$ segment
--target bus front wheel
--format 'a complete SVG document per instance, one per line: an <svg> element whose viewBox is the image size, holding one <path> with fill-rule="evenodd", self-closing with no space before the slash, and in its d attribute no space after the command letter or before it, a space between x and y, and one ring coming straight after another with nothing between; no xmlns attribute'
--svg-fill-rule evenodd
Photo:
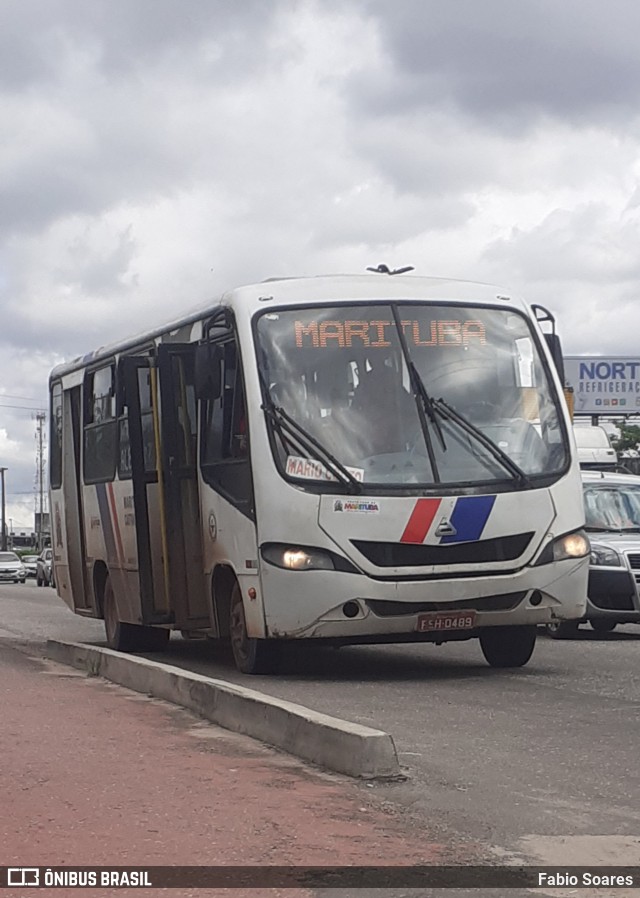
<svg viewBox="0 0 640 898"><path fill-rule="evenodd" d="M109 648L123 652L152 652L166 650L169 640L169 631L158 627L150 627L122 622L119 618L115 597L110 578L107 574L103 592L103 610L106 638Z"/></svg>
<svg viewBox="0 0 640 898"><path fill-rule="evenodd" d="M246 621L241 591L237 581L233 587L231 595L229 625L231 647L235 664L239 671L246 674L258 674L272 672L275 664L275 645L268 640L249 637L247 633Z"/></svg>
<svg viewBox="0 0 640 898"><path fill-rule="evenodd" d="M593 630L598 633L606 633L613 632L617 625L617 621L613 621L603 618L595 618L590 620L590 624Z"/></svg>
<svg viewBox="0 0 640 898"><path fill-rule="evenodd" d="M480 636L480 644L484 657L491 667L498 668L506 668L521 667L527 664L531 657L534 649L537 631L535 626L504 626L486 629Z"/></svg>

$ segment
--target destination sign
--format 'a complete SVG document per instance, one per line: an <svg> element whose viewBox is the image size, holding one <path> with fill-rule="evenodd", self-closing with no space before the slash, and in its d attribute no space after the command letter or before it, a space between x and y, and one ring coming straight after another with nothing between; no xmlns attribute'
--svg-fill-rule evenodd
<svg viewBox="0 0 640 898"><path fill-rule="evenodd" d="M309 347L315 348L363 346L377 348L393 346L391 338L397 337L395 322L388 320L357 320L332 320L303 322L298 319L295 323L295 345L300 348ZM486 345L486 328L481 320L467 320L463 321L436 319L423 321L413 320L402 320L401 325L407 341L417 347L440 346L463 347L473 343L480 345Z"/></svg>

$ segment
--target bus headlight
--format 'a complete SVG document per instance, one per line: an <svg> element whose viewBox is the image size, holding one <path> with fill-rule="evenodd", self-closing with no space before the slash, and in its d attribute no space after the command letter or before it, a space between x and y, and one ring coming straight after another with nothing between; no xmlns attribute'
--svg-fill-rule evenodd
<svg viewBox="0 0 640 898"><path fill-rule="evenodd" d="M292 570L334 570L335 566L330 554L322 550L308 548L271 545L262 549L263 558L270 563L280 568Z"/></svg>
<svg viewBox="0 0 640 898"><path fill-rule="evenodd" d="M559 537L547 545L535 563L536 566L567 559L576 559L586 557L590 552L590 545L589 540L586 534L583 530L578 530Z"/></svg>
<svg viewBox="0 0 640 898"><path fill-rule="evenodd" d="M619 554L612 548L602 545L591 544L590 563L593 565L616 566L622 566L622 562Z"/></svg>

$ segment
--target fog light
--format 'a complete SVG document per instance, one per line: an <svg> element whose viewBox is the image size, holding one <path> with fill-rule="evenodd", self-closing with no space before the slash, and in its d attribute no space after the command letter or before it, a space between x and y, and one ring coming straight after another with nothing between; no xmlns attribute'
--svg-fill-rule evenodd
<svg viewBox="0 0 640 898"><path fill-rule="evenodd" d="M342 609L344 616L351 619L357 617L360 611L360 608L357 602L353 601L349 601L344 604Z"/></svg>

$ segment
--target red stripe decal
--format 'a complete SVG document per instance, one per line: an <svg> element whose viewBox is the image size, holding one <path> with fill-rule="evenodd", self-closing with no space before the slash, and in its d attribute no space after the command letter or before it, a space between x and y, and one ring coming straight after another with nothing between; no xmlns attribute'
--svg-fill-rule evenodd
<svg viewBox="0 0 640 898"><path fill-rule="evenodd" d="M428 499L424 498L417 501L409 520L401 537L401 542L406 543L422 543L425 538L441 502L441 499Z"/></svg>

